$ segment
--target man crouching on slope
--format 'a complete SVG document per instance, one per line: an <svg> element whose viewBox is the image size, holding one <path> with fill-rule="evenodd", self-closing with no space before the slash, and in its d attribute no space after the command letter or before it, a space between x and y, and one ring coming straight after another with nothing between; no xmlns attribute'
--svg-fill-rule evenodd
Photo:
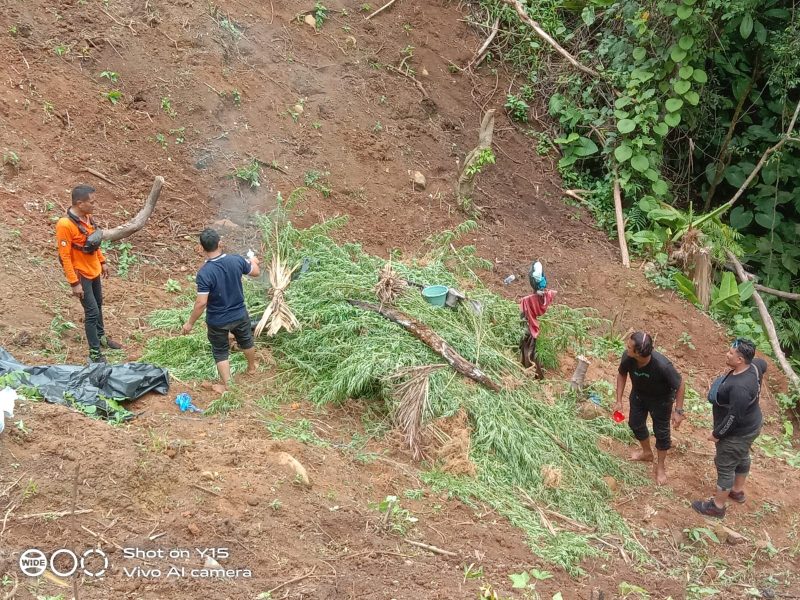
<svg viewBox="0 0 800 600"><path fill-rule="evenodd" d="M224 392L228 385L231 375L229 359L229 333L233 334L248 363L247 374L253 374L256 369L255 352L250 320L245 304L241 276L246 275L257 277L260 273L258 261L254 256L248 260L239 255L230 255L223 253L220 244L220 233L208 227L199 234L200 244L206 256L205 264L199 269L196 278L198 294L192 313L182 328L183 335L189 334L198 318L206 311L206 318L208 337L222 384L212 387L217 392Z"/></svg>

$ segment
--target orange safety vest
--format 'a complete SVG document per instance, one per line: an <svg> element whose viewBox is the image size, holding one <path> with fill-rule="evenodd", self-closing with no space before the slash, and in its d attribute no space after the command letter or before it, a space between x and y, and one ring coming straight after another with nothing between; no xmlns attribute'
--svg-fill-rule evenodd
<svg viewBox="0 0 800 600"><path fill-rule="evenodd" d="M74 285L80 281L80 276L89 279L94 279L102 273L102 265L105 261L105 257L99 248L93 253L87 254L79 249L85 245L88 236L96 230L92 220L86 221L81 220L81 224L87 233L82 233L76 224L67 216L58 219L55 230L58 255L67 280L70 285Z"/></svg>

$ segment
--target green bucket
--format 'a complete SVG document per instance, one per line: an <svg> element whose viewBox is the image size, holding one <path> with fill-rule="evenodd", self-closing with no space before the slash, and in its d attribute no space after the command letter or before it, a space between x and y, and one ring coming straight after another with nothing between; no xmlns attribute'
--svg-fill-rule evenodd
<svg viewBox="0 0 800 600"><path fill-rule="evenodd" d="M429 303L434 306L441 307L445 306L446 299L449 288L446 286L440 285L426 286L422 291L423 298Z"/></svg>

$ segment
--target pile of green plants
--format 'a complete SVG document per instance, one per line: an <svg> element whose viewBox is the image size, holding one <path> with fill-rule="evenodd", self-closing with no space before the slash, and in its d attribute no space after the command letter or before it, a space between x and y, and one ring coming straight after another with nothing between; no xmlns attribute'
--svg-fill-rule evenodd
<svg viewBox="0 0 800 600"><path fill-rule="evenodd" d="M582 559L601 552L591 535L564 527L552 535L536 510L525 507L526 496L603 534L627 539L625 522L608 506L612 495L603 477L636 484L642 476L596 446L601 435L627 439L627 429L615 426L610 419L580 420L576 414L577 397L564 387L549 401L542 385L519 367L517 346L521 330L519 306L487 290L473 273L479 263L470 246L453 252L450 243L476 225L469 222L454 232L446 232L431 239L428 254L419 258L393 257L392 267L403 279L425 285L437 283L461 288L482 307L478 313L462 303L457 310L437 308L426 303L413 285L397 299L396 308L427 324L463 356L504 387L499 394L483 388L447 367L430 376L429 404L425 419L428 423L466 409L471 427L471 460L477 468L476 478L450 475L437 462L428 463L425 478L433 488L449 490L452 495L470 503L485 502L526 532L533 552L577 574ZM394 402L386 377L403 367L442 363L442 358L402 328L379 315L350 305L348 299L377 302L373 289L384 260L367 254L359 244L339 244L330 237L331 230L345 222L341 218L302 230L294 228L281 210L262 221L266 246L279 250L295 265L306 259L310 268L288 287L285 298L302 325L302 330L258 341L267 344L283 372L281 387L320 405L340 404L356 397L379 403L390 412ZM537 349L546 369L556 366L561 353L588 351L592 344L592 330L602 323L588 312L556 303L542 320L542 330ZM151 338L144 359L178 371L183 377L205 377L213 367L202 330L186 337ZM182 312L158 311L151 322L174 330L185 316ZM246 288L247 301L254 316L264 307L264 289L256 284ZM542 468L560 473L558 483L547 482Z"/></svg>

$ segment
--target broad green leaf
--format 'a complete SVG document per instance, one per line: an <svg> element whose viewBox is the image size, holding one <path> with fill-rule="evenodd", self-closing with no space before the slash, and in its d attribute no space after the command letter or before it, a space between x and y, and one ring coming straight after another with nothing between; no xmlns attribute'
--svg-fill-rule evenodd
<svg viewBox="0 0 800 600"><path fill-rule="evenodd" d="M622 96L617 98L615 102L615 109L622 109L626 107L632 103L632 99L628 96Z"/></svg>
<svg viewBox="0 0 800 600"><path fill-rule="evenodd" d="M654 77L654 73L645 70L639 69L635 69L631 74L631 78L644 82L648 81Z"/></svg>
<svg viewBox="0 0 800 600"><path fill-rule="evenodd" d="M546 570L531 569L530 572L531 576L540 581L544 581L553 577L552 573Z"/></svg>
<svg viewBox="0 0 800 600"><path fill-rule="evenodd" d="M684 96L687 102L693 106L697 106L699 104L700 98L698 93L694 91L688 91Z"/></svg>
<svg viewBox="0 0 800 600"><path fill-rule="evenodd" d="M573 153L571 153L562 157L559 161L558 165L563 168L570 166L576 162L580 158Z"/></svg>
<svg viewBox="0 0 800 600"><path fill-rule="evenodd" d="M633 50L633 51L632 55L635 60L639 61L643 60L646 56L646 51L643 47L638 47Z"/></svg>
<svg viewBox="0 0 800 600"><path fill-rule="evenodd" d="M752 16L748 13L743 16L739 28L739 32L743 39L748 39L752 32L754 23Z"/></svg>
<svg viewBox="0 0 800 600"><path fill-rule="evenodd" d="M615 148L614 154L617 161L621 163L626 161L632 157L633 151L630 146L623 144Z"/></svg>
<svg viewBox="0 0 800 600"><path fill-rule="evenodd" d="M561 137L554 139L554 143L558 144L563 145L569 144L576 141L580 138L579 134L575 132L571 132L567 137Z"/></svg>
<svg viewBox="0 0 800 600"><path fill-rule="evenodd" d="M588 156L595 153L599 150L595 142L588 138L584 137L580 137L577 147L573 151L577 156L582 157Z"/></svg>
<svg viewBox="0 0 800 600"><path fill-rule="evenodd" d="M781 261L784 267L795 276L798 274L798 268L800 268L800 263L793 257L787 253L783 253L781 257Z"/></svg>
<svg viewBox="0 0 800 600"><path fill-rule="evenodd" d="M776 181L778 176L778 172L775 163L770 163L763 168L761 172L761 177L765 184L772 186Z"/></svg>
<svg viewBox="0 0 800 600"><path fill-rule="evenodd" d="M644 173L645 177L652 182L656 182L659 178L659 174L656 170L652 168L648 168Z"/></svg>
<svg viewBox="0 0 800 600"><path fill-rule="evenodd" d="M660 136L665 137L668 133L669 127L665 122L660 122L653 126L653 132Z"/></svg>
<svg viewBox="0 0 800 600"><path fill-rule="evenodd" d="M581 17L583 21L587 26L591 26L595 21L596 17L595 16L595 11L593 5L588 5L583 8L581 13Z"/></svg>
<svg viewBox="0 0 800 600"><path fill-rule="evenodd" d="M626 119L630 118L630 114L628 111L622 110L615 110L614 113L615 118L619 120Z"/></svg>
<svg viewBox="0 0 800 600"><path fill-rule="evenodd" d="M773 228L778 226L782 220L782 213L775 211L770 213L762 212L757 212L755 215L755 221L764 228L772 230Z"/></svg>
<svg viewBox="0 0 800 600"><path fill-rule="evenodd" d="M684 104L683 100L678 98L671 98L665 101L665 107L669 113L673 113L680 110Z"/></svg>
<svg viewBox="0 0 800 600"><path fill-rule="evenodd" d="M728 184L738 189L744 182L747 176L739 165L734 165L729 167L725 170L724 177Z"/></svg>
<svg viewBox="0 0 800 600"><path fill-rule="evenodd" d="M662 179L658 179L652 183L652 187L653 193L654 193L660 196L665 196L668 192L668 184Z"/></svg>
<svg viewBox="0 0 800 600"><path fill-rule="evenodd" d="M509 575L512 582L512 587L516 589L523 589L527 587L529 583L531 578L528 572L524 571L523 572Z"/></svg>
<svg viewBox="0 0 800 600"><path fill-rule="evenodd" d="M692 66L688 65L683 65L679 70L679 76L683 79L689 79L692 75L695 70Z"/></svg>
<svg viewBox="0 0 800 600"><path fill-rule="evenodd" d="M789 17L790 13L786 9L780 8L772 8L763 12L764 16L771 18L785 19Z"/></svg>
<svg viewBox="0 0 800 600"><path fill-rule="evenodd" d="M729 219L730 226L738 230L744 230L753 220L753 212L745 209L741 206L737 206L730 212Z"/></svg>
<svg viewBox="0 0 800 600"><path fill-rule="evenodd" d="M712 307L730 312L740 309L741 304L738 287L734 274L726 270L722 276L719 287L717 289L717 293L712 301Z"/></svg>
<svg viewBox="0 0 800 600"><path fill-rule="evenodd" d="M706 72L701 69L695 69L692 74L693 79L698 83L703 84L707 82L708 78Z"/></svg>
<svg viewBox="0 0 800 600"><path fill-rule="evenodd" d="M636 155L631 158L631 165L637 172L644 173L651 166L647 157L642 155Z"/></svg>
<svg viewBox="0 0 800 600"><path fill-rule="evenodd" d="M756 35L756 40L760 45L764 45L766 41L767 37L767 31L763 24L757 21L754 24L754 28Z"/></svg>
<svg viewBox="0 0 800 600"><path fill-rule="evenodd" d="M659 208L660 204L653 196L645 195L639 200L638 205L643 212L648 213L652 210Z"/></svg>
<svg viewBox="0 0 800 600"><path fill-rule="evenodd" d="M671 112L664 116L664 121L668 126L673 127L678 126L681 121L681 117L680 113L675 112Z"/></svg>
<svg viewBox="0 0 800 600"><path fill-rule="evenodd" d="M680 95L683 95L690 90L691 84L688 80L679 80L675 82L674 87L675 92Z"/></svg>
<svg viewBox="0 0 800 600"><path fill-rule="evenodd" d="M694 304L701 304L697 296L694 283L682 273L676 271L673 275L673 280L675 281L678 291L689 301Z"/></svg>
<svg viewBox="0 0 800 600"><path fill-rule="evenodd" d="M552 596L552 600L563 600L563 597L561 592L558 592Z"/></svg>
<svg viewBox="0 0 800 600"><path fill-rule="evenodd" d="M693 13L693 9L689 6L684 5L678 7L676 13L678 17L682 20L688 19Z"/></svg>
<svg viewBox="0 0 800 600"><path fill-rule="evenodd" d="M620 133L626 134L632 132L636 127L636 122L630 119L623 119L617 122L617 127Z"/></svg>
<svg viewBox="0 0 800 600"><path fill-rule="evenodd" d="M752 281L748 280L749 281L739 283L738 286L739 292L740 302L744 303L753 295L754 289L754 285Z"/></svg>
<svg viewBox="0 0 800 600"><path fill-rule="evenodd" d="M683 3L688 6L692 6L697 3L695 2L698 0L683 0Z"/></svg>
<svg viewBox="0 0 800 600"><path fill-rule="evenodd" d="M638 244L659 246L663 244L663 240L653 231L649 230L642 230L628 236L629 240Z"/></svg>
<svg viewBox="0 0 800 600"><path fill-rule="evenodd" d="M687 51L677 46L673 46L670 52L670 57L674 63L678 63L685 59L687 55Z"/></svg>
<svg viewBox="0 0 800 600"><path fill-rule="evenodd" d="M686 35L680 38L678 45L683 49L687 51L691 49L695 41L693 37Z"/></svg>

